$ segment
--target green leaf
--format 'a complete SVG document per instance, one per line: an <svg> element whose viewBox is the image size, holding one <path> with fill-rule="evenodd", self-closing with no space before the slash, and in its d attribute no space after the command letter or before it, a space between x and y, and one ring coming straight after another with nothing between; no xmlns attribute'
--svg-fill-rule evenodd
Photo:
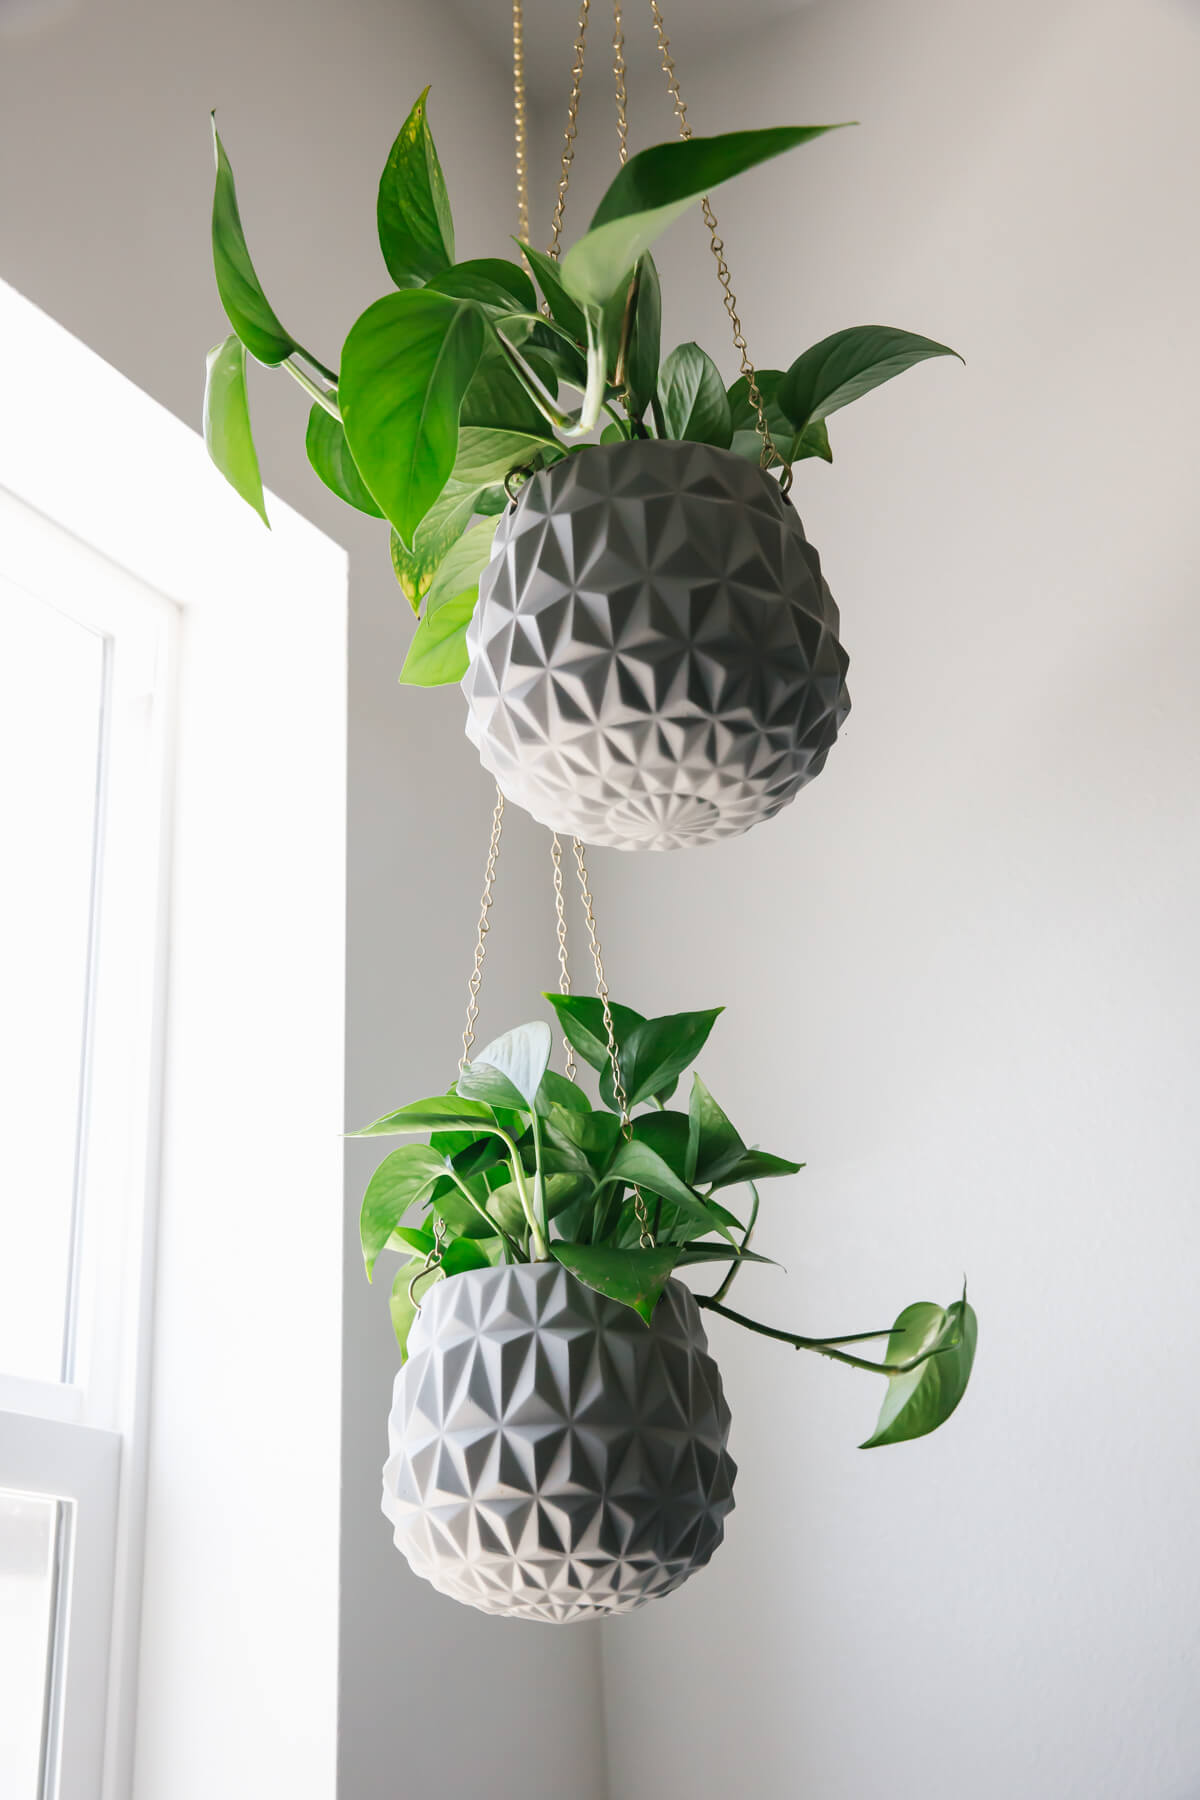
<svg viewBox="0 0 1200 1800"><path fill-rule="evenodd" d="M727 1116L713 1098L698 1073L694 1073L689 1105L689 1135L685 1176L689 1183L709 1183L717 1180L738 1162L745 1152L744 1142Z"/></svg>
<svg viewBox="0 0 1200 1800"><path fill-rule="evenodd" d="M491 1106L450 1095L443 1095L411 1103L381 1117L365 1127L346 1135L356 1137L391 1135L412 1135L430 1131L437 1132L456 1129L468 1130L474 1135L500 1132Z"/></svg>
<svg viewBox="0 0 1200 1800"><path fill-rule="evenodd" d="M259 362L276 367L299 347L280 322L266 298L249 253L240 216L232 169L216 128L214 114L212 125L216 170L212 217L212 246L215 276L222 304L236 335Z"/></svg>
<svg viewBox="0 0 1200 1800"><path fill-rule="evenodd" d="M793 438L788 459L793 463L811 457L817 457L829 463L833 462L833 455L825 422L821 420L813 420Z"/></svg>
<svg viewBox="0 0 1200 1800"><path fill-rule="evenodd" d="M973 1363L977 1338L976 1314L964 1297L946 1310L932 1303L916 1303L906 1308L896 1320L883 1360L889 1363L900 1363L934 1346L945 1345L913 1371L890 1377L875 1432L860 1448L878 1447L914 1439L934 1431L952 1415L966 1390Z"/></svg>
<svg viewBox="0 0 1200 1800"><path fill-rule="evenodd" d="M621 1142L602 1179L606 1182L618 1180L642 1187L685 1208L702 1208L703 1202L673 1171L663 1157L648 1144L635 1138Z"/></svg>
<svg viewBox="0 0 1200 1800"><path fill-rule="evenodd" d="M696 343L688 342L674 349L663 362L658 381L658 393L668 438L701 442L724 448L729 448L733 431L731 405L715 363Z"/></svg>
<svg viewBox="0 0 1200 1800"><path fill-rule="evenodd" d="M207 355L203 423L204 438L211 460L226 479L269 526L257 456L250 423L246 379L246 350L237 336L233 334Z"/></svg>
<svg viewBox="0 0 1200 1800"><path fill-rule="evenodd" d="M707 1011L672 1015L641 1021L620 1041L619 1048L622 1077L630 1107L657 1096L665 1098L682 1072L699 1054L723 1008L719 1007Z"/></svg>
<svg viewBox="0 0 1200 1800"><path fill-rule="evenodd" d="M731 410L732 432L730 447L734 453L756 463L760 460L762 443L757 424L757 413L750 399L748 379L743 376L733 383L728 392ZM783 379L783 372L775 369L763 369L756 372L756 381L763 403L769 431L779 455L787 456L795 434L790 420L778 403L778 391Z"/></svg>
<svg viewBox="0 0 1200 1800"><path fill-rule="evenodd" d="M311 408L306 436L306 449L311 466L329 489L347 504L373 517L382 518L383 514L367 489L350 453L343 426L317 402Z"/></svg>
<svg viewBox="0 0 1200 1800"><path fill-rule="evenodd" d="M372 1279L376 1260L409 1210L428 1196L436 1182L445 1174L445 1159L425 1144L407 1144L391 1152L374 1172L365 1191L360 1214L360 1238L368 1280Z"/></svg>
<svg viewBox="0 0 1200 1800"><path fill-rule="evenodd" d="M492 1190L484 1204L502 1229L514 1238L518 1236L528 1228L516 1181L510 1181ZM545 1215L548 1220L555 1217L582 1195L591 1191L592 1182L581 1174L556 1172L545 1176L543 1186Z"/></svg>
<svg viewBox="0 0 1200 1800"><path fill-rule="evenodd" d="M577 1114L590 1116L591 1108L587 1097L575 1082L551 1069L547 1069L537 1095L537 1110L541 1116L547 1116L553 1104Z"/></svg>
<svg viewBox="0 0 1200 1800"><path fill-rule="evenodd" d="M433 614L422 619L415 632L399 677L400 682L406 685L429 687L460 682L468 669L469 657L466 642L466 633L477 602L477 590L473 588L443 603Z"/></svg>
<svg viewBox="0 0 1200 1800"><path fill-rule="evenodd" d="M777 395L796 432L801 434L812 421L825 419L828 415L922 361L939 356L957 356L957 352L930 339L898 329L876 326L858 326L834 333L803 353L787 370Z"/></svg>
<svg viewBox="0 0 1200 1800"><path fill-rule="evenodd" d="M547 1115L547 1126L551 1135L582 1151L586 1156L601 1159L606 1164L613 1151L621 1131L620 1121L616 1114L607 1111L593 1110L582 1111L567 1108L552 1102Z"/></svg>
<svg viewBox="0 0 1200 1800"><path fill-rule="evenodd" d="M430 289L459 298L470 299L506 315L512 313L515 307L526 314L536 311L536 296L532 282L520 266L502 259L484 258L457 264L432 278L427 284Z"/></svg>
<svg viewBox="0 0 1200 1800"><path fill-rule="evenodd" d="M686 1173L689 1138L689 1119L685 1113L668 1110L654 1110L638 1116L631 1123L632 1136L638 1141L648 1144L667 1164L675 1175L687 1183L689 1179Z"/></svg>
<svg viewBox="0 0 1200 1800"><path fill-rule="evenodd" d="M454 232L446 186L426 116L427 87L418 99L393 144L380 180L377 205L378 236L384 260L393 281L402 289L419 286L444 272L454 261Z"/></svg>
<svg viewBox="0 0 1200 1800"><path fill-rule="evenodd" d="M622 167L601 200L586 235L567 252L561 263L561 280L571 297L581 305L603 305L665 228L701 197L732 177L837 127L834 126L773 128L657 144L637 154Z"/></svg>
<svg viewBox="0 0 1200 1800"><path fill-rule="evenodd" d="M393 528L390 535L392 564L398 582L415 613L419 613L422 601L442 560L467 528L476 511L484 511L484 494L475 484L463 485L451 479L422 521L415 534L412 549L407 548Z"/></svg>
<svg viewBox="0 0 1200 1800"><path fill-rule="evenodd" d="M411 547L416 530L455 470L461 404L480 360L485 340L484 316L476 304L421 289L391 294L368 308L352 328L343 349L338 398L351 453L369 489L405 543Z"/></svg>
<svg viewBox="0 0 1200 1800"><path fill-rule="evenodd" d="M661 285L653 258L647 253L638 264L637 289L625 370L625 390L629 398L631 416L641 419L657 390L661 349Z"/></svg>
<svg viewBox="0 0 1200 1800"><path fill-rule="evenodd" d="M489 1085L489 1076L496 1075L502 1078L509 1091L509 1097L489 1093L486 1098L494 1104L532 1109L552 1051L553 1043L551 1029L545 1021L539 1020L514 1028L492 1042L477 1054L459 1077L456 1083L459 1093L478 1098L485 1097L472 1091L478 1084Z"/></svg>
<svg viewBox="0 0 1200 1800"><path fill-rule="evenodd" d="M750 1149L732 1165L715 1178L710 1178L714 1189L781 1176L788 1176L800 1171L805 1165L787 1160L756 1149Z"/></svg>
<svg viewBox="0 0 1200 1800"><path fill-rule="evenodd" d="M743 1250L737 1245L725 1242L690 1242L680 1246L676 1267L696 1266L717 1261L749 1261L776 1267L780 1266L772 1259L752 1250Z"/></svg>
<svg viewBox="0 0 1200 1800"><path fill-rule="evenodd" d="M460 598L469 592L474 601L480 577L489 560L498 520L494 517L482 521L464 534L446 553L438 565L425 596L425 612L427 620L449 602Z"/></svg>
<svg viewBox="0 0 1200 1800"><path fill-rule="evenodd" d="M521 244L554 320L567 331L577 344L582 344L586 337L586 325L582 310L571 297L563 283L560 264L544 252L528 244Z"/></svg>
<svg viewBox="0 0 1200 1800"><path fill-rule="evenodd" d="M480 486L501 482L515 468L532 465L540 467L546 450L558 447L545 437L521 431L471 426L460 428L457 458L454 468L454 479L458 482Z"/></svg>
<svg viewBox="0 0 1200 1800"><path fill-rule="evenodd" d="M586 996L545 993L545 997L555 1009L562 1030L574 1049L596 1070L605 1071L609 1066L609 1056L602 1004L599 999ZM643 1016L629 1008L613 1003L609 1007L619 1052L623 1041L635 1027L644 1023Z"/></svg>
<svg viewBox="0 0 1200 1800"><path fill-rule="evenodd" d="M670 1247L647 1249L617 1249L602 1245L572 1244L560 1240L549 1244L551 1255L587 1286L635 1310L648 1325L676 1261L676 1251Z"/></svg>

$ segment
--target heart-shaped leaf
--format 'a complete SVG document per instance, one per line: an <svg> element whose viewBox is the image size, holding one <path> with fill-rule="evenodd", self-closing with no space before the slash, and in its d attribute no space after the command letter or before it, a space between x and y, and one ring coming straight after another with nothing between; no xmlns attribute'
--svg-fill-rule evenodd
<svg viewBox="0 0 1200 1800"><path fill-rule="evenodd" d="M431 616L427 616L418 625L399 677L402 684L429 687L461 681L469 665L466 633L477 602L477 590L473 588L446 602Z"/></svg>
<svg viewBox="0 0 1200 1800"><path fill-rule="evenodd" d="M378 1254L388 1243L407 1212L427 1197L436 1183L445 1173L445 1159L425 1144L409 1144L392 1151L374 1172L365 1192L360 1213L360 1238L367 1276L371 1281Z"/></svg>
<svg viewBox="0 0 1200 1800"><path fill-rule="evenodd" d="M788 369L778 390L778 400L797 433L922 361L935 357L959 355L947 346L906 331L878 326L859 326L836 332L803 353Z"/></svg>
<svg viewBox="0 0 1200 1800"><path fill-rule="evenodd" d="M454 468L454 481L479 487L502 482L509 473L518 468L540 467L549 452L552 456L558 449L547 437L528 432L496 428L464 425L460 428L457 458ZM542 430L550 430L543 422Z"/></svg>
<svg viewBox="0 0 1200 1800"><path fill-rule="evenodd" d="M490 558L498 519L493 517L481 521L466 532L449 548L436 569L425 596L425 617L430 619L442 606L469 593L474 601L480 577Z"/></svg>
<svg viewBox="0 0 1200 1800"><path fill-rule="evenodd" d="M432 278L426 285L433 290L459 298L471 299L506 316L514 312L533 313L536 309L536 295L530 278L519 265L497 258L483 258L457 264Z"/></svg>
<svg viewBox="0 0 1200 1800"><path fill-rule="evenodd" d="M310 412L306 436L306 451L311 465L322 481L337 497L358 510L376 518L382 518L383 514L364 483L350 452L343 425L318 403L314 403Z"/></svg>
<svg viewBox="0 0 1200 1800"><path fill-rule="evenodd" d="M547 1069L537 1096L537 1112L546 1117L553 1104L581 1115L590 1115L591 1109L587 1096L575 1082L551 1069Z"/></svg>
<svg viewBox="0 0 1200 1800"><path fill-rule="evenodd" d="M629 276L637 260L676 217L724 181L837 127L833 126L766 128L654 145L630 158L609 186L594 215L587 234L567 252L560 265L562 284L577 304L602 306Z"/></svg>
<svg viewBox="0 0 1200 1800"><path fill-rule="evenodd" d="M874 1434L860 1448L878 1447L914 1439L934 1431L952 1415L966 1390L974 1359L977 1337L977 1319L965 1296L945 1310L933 1303L916 1303L906 1308L895 1321L884 1358L887 1363L902 1363L932 1348L937 1352L913 1370L891 1376Z"/></svg>
<svg viewBox="0 0 1200 1800"><path fill-rule="evenodd" d="M724 448L729 447L733 430L731 405L715 363L696 343L689 342L678 346L663 361L658 381L658 393L667 436L673 439L696 441Z"/></svg>
<svg viewBox="0 0 1200 1800"><path fill-rule="evenodd" d="M419 614L422 601L442 560L468 527L474 515L485 511L484 492L476 484L462 485L451 478L422 521L415 534L412 549L407 548L393 528L390 537L391 558L396 579L415 613Z"/></svg>
<svg viewBox="0 0 1200 1800"><path fill-rule="evenodd" d="M756 1149L749 1149L739 1159L717 1176L712 1178L712 1187L716 1189L737 1184L752 1183L773 1177L793 1175L805 1166L801 1163L793 1162Z"/></svg>
<svg viewBox="0 0 1200 1800"><path fill-rule="evenodd" d="M279 364L300 347L278 320L266 297L249 254L240 215L232 169L216 127L214 114L212 125L216 170L212 217L212 252L218 290L224 310L237 336L258 361L271 367Z"/></svg>
<svg viewBox="0 0 1200 1800"><path fill-rule="evenodd" d="M456 1083L459 1093L478 1098L483 1097L474 1092L475 1083L487 1081L489 1073L503 1077L514 1098L486 1097L494 1104L532 1109L552 1052L553 1042L550 1026L542 1019L511 1029L478 1052Z"/></svg>
<svg viewBox="0 0 1200 1800"><path fill-rule="evenodd" d="M698 1073L694 1073L689 1105L689 1135L685 1176L689 1183L704 1184L716 1181L737 1163L745 1152L744 1142L727 1116L713 1098Z"/></svg>
<svg viewBox="0 0 1200 1800"><path fill-rule="evenodd" d="M630 1108L655 1097L665 1099L673 1089L680 1074L699 1054L723 1008L719 1007L707 1011L672 1015L646 1020L635 1026L620 1043L621 1072ZM602 1077L601 1090L607 1102L609 1097Z"/></svg>
<svg viewBox="0 0 1200 1800"><path fill-rule="evenodd" d="M650 405L657 389L661 351L661 285L653 258L647 253L638 264L636 295L625 362L625 390L628 395L630 416L640 419Z"/></svg>
<svg viewBox="0 0 1200 1800"><path fill-rule="evenodd" d="M269 528L258 461L250 423L246 378L246 350L237 335L232 335L207 354L203 422L204 439L211 460L237 493L253 507Z"/></svg>
<svg viewBox="0 0 1200 1800"><path fill-rule="evenodd" d="M546 993L545 997L553 1006L564 1034L575 1050L594 1068L600 1071L607 1069L610 1061L602 1003L599 999L587 996ZM613 1002L609 1009L619 1050L633 1028L645 1022L642 1014Z"/></svg>
<svg viewBox="0 0 1200 1800"><path fill-rule="evenodd" d="M427 120L426 105L429 89L423 90L395 140L381 176L377 204L378 235L384 261L393 280L401 290L418 286L443 273L454 261L454 237L452 217L444 178Z"/></svg>
<svg viewBox="0 0 1200 1800"><path fill-rule="evenodd" d="M438 1132L456 1129L466 1130L477 1136L486 1133L501 1134L501 1129L490 1106L453 1095L438 1096L411 1103L381 1117L365 1127L346 1135L356 1137L391 1135L416 1135L427 1131Z"/></svg>
<svg viewBox="0 0 1200 1800"><path fill-rule="evenodd" d="M370 491L407 546L412 546L415 532L453 473L459 446L459 413L485 344L485 321L478 304L422 289L410 289L378 300L354 323L343 349L338 394L350 451Z"/></svg>
<svg viewBox="0 0 1200 1800"><path fill-rule="evenodd" d="M606 1296L630 1307L648 1324L676 1261L676 1250L670 1246L648 1249L617 1249L602 1245L568 1243L560 1240L549 1245L552 1256L586 1285Z"/></svg>
<svg viewBox="0 0 1200 1800"><path fill-rule="evenodd" d="M563 284L560 263L543 252L528 244L521 244L522 248L530 264L554 320L567 331L577 344L582 345L586 337L585 319L581 308L572 298Z"/></svg>

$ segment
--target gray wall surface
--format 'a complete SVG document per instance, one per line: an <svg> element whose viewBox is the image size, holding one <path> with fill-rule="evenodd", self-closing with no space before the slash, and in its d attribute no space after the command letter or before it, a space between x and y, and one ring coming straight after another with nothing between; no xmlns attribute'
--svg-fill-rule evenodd
<svg viewBox="0 0 1200 1800"><path fill-rule="evenodd" d="M375 186L393 136L421 87L432 81L431 114L454 204L461 255L504 254L513 219L508 80L476 56L467 30L442 31L436 9L359 0L333 6L317 0L212 0L204 6L134 0L88 0L39 31L0 37L0 274L181 417L199 427L205 350L224 333L207 244L212 175L207 110L216 105L257 267L278 312L328 362L356 314L390 286L374 237ZM341 507L310 472L302 444L308 403L286 378L253 369L251 401L266 483L351 550L347 1123L359 1124L454 1073L493 793L464 737L456 695L401 692L395 683L412 625L389 568L386 529ZM451 1605L412 1575L393 1548L378 1502L395 1355L384 1280L368 1288L357 1243L357 1199L378 1151L350 1144L346 1209L340 1783L349 1800L374 1800L428 1788L497 1800L561 1800L563 1759L569 1757L573 1800L598 1800L604 1789L597 1636L505 1624ZM479 1030L488 1035L533 1010L530 997L556 979L550 870L543 832L509 817ZM285 1237L263 1264L262 1305L278 1309L280 1380L286 1380L288 1335L303 1328L303 1299L289 1290ZM261 1255L262 1246L229 1245L229 1255Z"/></svg>
<svg viewBox="0 0 1200 1800"><path fill-rule="evenodd" d="M819 1333L884 1325L908 1300L953 1298L966 1269L981 1322L976 1379L957 1418L925 1442L862 1454L881 1384L715 1323L741 1475L725 1550L671 1603L605 1627L612 1795L913 1800L941 1787L986 1800L1183 1800L1200 1792L1200 1713L1196 1706L1200 1460L1191 1388L1200 1339L1196 1157L1198 827L1196 458L1200 12L1171 0L963 6L962 0L838 0L692 71L677 16L679 62L697 131L788 121L862 120L729 189L717 202L751 349L770 367L837 327L874 320L929 333L967 358L920 368L830 421L834 465L802 464L794 493L841 609L855 711L823 774L781 817L737 843L624 867L606 922L613 993L645 1010L728 1003L702 1070L748 1135L809 1165L794 1182L766 1187L757 1245L788 1268L741 1275L733 1303L770 1322ZM674 226L661 255L669 337L729 343L698 219ZM632 95L638 132L665 116L657 82Z"/></svg>

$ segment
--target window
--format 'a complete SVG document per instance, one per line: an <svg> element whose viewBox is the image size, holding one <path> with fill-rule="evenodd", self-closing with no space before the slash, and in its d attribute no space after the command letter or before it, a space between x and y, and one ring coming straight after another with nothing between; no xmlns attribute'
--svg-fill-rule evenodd
<svg viewBox="0 0 1200 1800"><path fill-rule="evenodd" d="M0 1143L0 1601L0 1686L7 1696L0 1740L0 1793L13 1800L100 1793L110 1669L133 1656L133 1644L114 1641L114 1622L136 1618L138 1489L144 1451L142 1410L157 1136L167 798L175 608L10 495L0 494L0 841L6 873L0 899L0 1084L12 1122Z"/></svg>
<svg viewBox="0 0 1200 1800"><path fill-rule="evenodd" d="M0 1280L17 1303L0 1362L0 1796L8 1800L204 1800L230 1790L332 1800L336 1779L341 1350L347 561L340 548L275 499L270 533L211 470L200 437L0 280L0 334L11 352L0 422L0 747L0 979L20 1000L0 1022ZM10 1075L26 1117L10 1117ZM35 699L34 667L50 672Z"/></svg>

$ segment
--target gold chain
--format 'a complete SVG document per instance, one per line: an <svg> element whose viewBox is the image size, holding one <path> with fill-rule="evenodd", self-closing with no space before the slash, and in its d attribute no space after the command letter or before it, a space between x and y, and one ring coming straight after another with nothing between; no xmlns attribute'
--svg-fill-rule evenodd
<svg viewBox="0 0 1200 1800"><path fill-rule="evenodd" d="M767 420L765 406L758 383L756 368L750 356L740 319L723 242L719 234L718 223L708 198L703 196L701 205L723 294L723 303L731 324L734 346L738 353L741 372L747 383L748 395L756 415L757 429L762 440L761 466L765 468L776 462L784 464L780 485L785 493L791 485L791 469L775 446ZM658 0L649 0L664 73L679 125L681 138L688 141L693 135L687 120L687 108L682 96L662 13Z"/></svg>
<svg viewBox="0 0 1200 1800"><path fill-rule="evenodd" d="M559 990L565 996L571 994L571 983L568 963L566 927L561 860L562 856L561 844L557 832L553 832L551 842L559 969L560 967ZM563 1043L567 1079L575 1082L577 1075L577 1069L570 1040L564 1036Z"/></svg>
<svg viewBox="0 0 1200 1800"><path fill-rule="evenodd" d="M441 1262L445 1251L445 1237L447 1229L445 1221L440 1215L436 1215L434 1225L434 1242L426 1256L421 1268L415 1272L408 1284L408 1298L415 1312L419 1314L422 1302L417 1299L415 1293L416 1284L426 1275L434 1271Z"/></svg>
<svg viewBox="0 0 1200 1800"><path fill-rule="evenodd" d="M597 996L601 1003L613 1082L613 1090L620 1114L622 1131L627 1141L633 1136L627 1096L621 1073L615 1032L600 943L598 937L582 841L575 837L573 845L596 979ZM654 1241L643 1197L639 1188L634 1185L633 1194L635 1215L639 1229L639 1246L644 1249L653 1247Z"/></svg>
<svg viewBox="0 0 1200 1800"><path fill-rule="evenodd" d="M590 0L581 0L575 43L567 123L564 133L564 145L561 160L561 169L552 221L552 235L548 253L551 258L558 259L569 178L575 150Z"/></svg>
<svg viewBox="0 0 1200 1800"><path fill-rule="evenodd" d="M512 11L515 156L516 189L519 237L523 243L529 241L529 213L526 100L524 62L523 0L513 0Z"/></svg>
<svg viewBox="0 0 1200 1800"><path fill-rule="evenodd" d="M620 164L624 165L628 158L628 136L626 67L624 55L624 39L621 0L614 0L614 35L613 40L616 108Z"/></svg>
<svg viewBox="0 0 1200 1800"><path fill-rule="evenodd" d="M459 1068L460 1074L465 1068L474 1040L474 1027L478 1017L478 1001L489 926L488 914L492 905L496 863L500 846L505 801L502 793L497 785L490 840L486 863L474 958L474 965L468 984L468 1001Z"/></svg>

